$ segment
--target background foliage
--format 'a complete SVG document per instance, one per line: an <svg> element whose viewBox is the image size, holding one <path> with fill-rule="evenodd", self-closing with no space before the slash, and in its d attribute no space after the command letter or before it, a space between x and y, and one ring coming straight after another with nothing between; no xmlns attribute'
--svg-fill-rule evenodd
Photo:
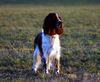
<svg viewBox="0 0 100 82"><path fill-rule="evenodd" d="M47 4L54 5L58 5L56 4L63 5L71 5L75 4L73 5L86 4L93 4L91 5L96 4L94 5L99 4L100 4L100 0L0 0L0 4L36 4L34 5L41 4L45 4L49 5Z"/></svg>

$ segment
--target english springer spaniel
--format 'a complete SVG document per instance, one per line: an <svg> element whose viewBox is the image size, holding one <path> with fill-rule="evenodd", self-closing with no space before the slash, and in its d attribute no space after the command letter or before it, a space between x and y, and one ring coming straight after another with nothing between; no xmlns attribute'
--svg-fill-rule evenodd
<svg viewBox="0 0 100 82"><path fill-rule="evenodd" d="M61 49L59 35L61 35L63 32L63 25L61 17L57 14L59 13L50 13L45 17L44 21L43 28L42 32L38 33L38 34L35 39L34 42L34 48L33 59L33 63L32 68L36 73L37 71L37 69L41 66L42 66L47 74L53 69L54 71L55 69L58 74L60 71L60 59Z"/></svg>

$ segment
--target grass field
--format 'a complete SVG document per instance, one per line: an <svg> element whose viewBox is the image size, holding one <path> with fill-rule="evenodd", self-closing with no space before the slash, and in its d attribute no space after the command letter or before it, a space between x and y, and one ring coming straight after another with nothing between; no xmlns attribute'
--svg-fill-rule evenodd
<svg viewBox="0 0 100 82"><path fill-rule="evenodd" d="M34 76L35 75L31 73L32 61L32 54L34 49L33 48L34 39L37 33L40 32L42 27L43 21L46 15L50 12L58 12L62 16L64 24L64 34L60 37L61 41L62 48L61 61L61 69L63 80L66 77L64 76L63 78L64 73L65 75L68 73L80 74L81 72L81 75L85 73L85 72L92 73L96 73L99 78L100 74L100 8L99 4L98 6L25 6L27 5L20 6L22 5L16 6L12 6L6 5L8 6L0 6L0 78L8 78L11 76L8 74L16 75L12 77L16 77L17 74L21 75L21 73L23 77L26 75L30 76L30 75ZM40 73L39 75L41 78L45 78ZM67 81L70 82L79 82L77 81ZM98 82L100 81L100 77L99 80L94 82ZM62 80L61 82L65 82L66 81Z"/></svg>

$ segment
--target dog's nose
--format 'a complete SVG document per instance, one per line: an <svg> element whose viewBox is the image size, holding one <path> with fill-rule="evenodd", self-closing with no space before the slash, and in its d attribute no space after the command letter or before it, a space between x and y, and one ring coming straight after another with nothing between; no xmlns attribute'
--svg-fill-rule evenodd
<svg viewBox="0 0 100 82"><path fill-rule="evenodd" d="M56 23L56 27L60 27L62 23L62 21L57 21Z"/></svg>

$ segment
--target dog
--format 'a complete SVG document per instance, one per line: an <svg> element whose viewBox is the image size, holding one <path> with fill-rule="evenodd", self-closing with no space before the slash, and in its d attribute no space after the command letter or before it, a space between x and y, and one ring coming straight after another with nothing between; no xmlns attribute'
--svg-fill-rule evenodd
<svg viewBox="0 0 100 82"><path fill-rule="evenodd" d="M42 67L48 75L51 69L52 71L52 69L56 71L58 74L60 71L60 59L61 49L59 36L62 34L63 34L63 24L62 19L59 15L58 13L50 13L45 17L43 25L42 32L38 33L34 41L34 46L33 59L33 63L32 68L36 73L37 71L41 64L42 66Z"/></svg>

